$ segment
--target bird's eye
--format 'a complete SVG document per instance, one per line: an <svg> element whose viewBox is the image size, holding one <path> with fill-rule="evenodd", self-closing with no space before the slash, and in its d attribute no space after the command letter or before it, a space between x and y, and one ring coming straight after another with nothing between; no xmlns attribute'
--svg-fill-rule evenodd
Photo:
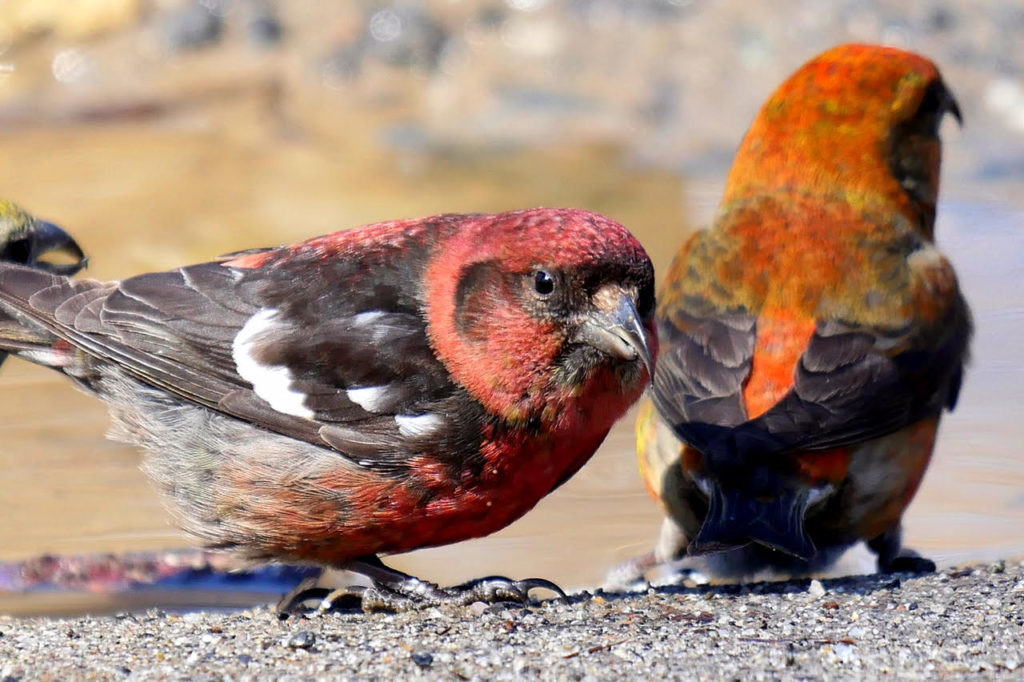
<svg viewBox="0 0 1024 682"><path fill-rule="evenodd" d="M542 296L548 296L554 292L555 288L555 279L550 273L542 270L537 270L534 276L534 287L536 292Z"/></svg>
<svg viewBox="0 0 1024 682"><path fill-rule="evenodd" d="M649 316L654 308L655 302L654 286L652 282L649 282L640 289L637 301L637 310L641 317L645 318Z"/></svg>

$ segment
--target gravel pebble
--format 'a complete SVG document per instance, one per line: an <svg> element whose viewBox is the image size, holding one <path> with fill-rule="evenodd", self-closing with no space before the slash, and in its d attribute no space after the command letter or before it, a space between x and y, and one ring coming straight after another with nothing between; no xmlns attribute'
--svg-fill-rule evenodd
<svg viewBox="0 0 1024 682"><path fill-rule="evenodd" d="M484 609L445 607L394 614L333 613L281 620L267 607L232 613L166 613L154 610L134 615L61 619L0 617L0 679L263 679L343 677L347 679L401 679L419 676L471 679L806 679L873 678L884 674L911 678L1018 677L1024 657L1024 601L1015 590L1024 582L1024 562L1006 561L995 567L950 569L930 576L868 576L818 581L795 581L738 586L667 587L626 594L577 594L570 603Z"/></svg>

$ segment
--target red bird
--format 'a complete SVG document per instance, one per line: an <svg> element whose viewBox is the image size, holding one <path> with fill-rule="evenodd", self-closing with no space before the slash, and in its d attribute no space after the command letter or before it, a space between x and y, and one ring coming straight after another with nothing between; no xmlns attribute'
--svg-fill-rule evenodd
<svg viewBox="0 0 1024 682"><path fill-rule="evenodd" d="M941 413L955 406L972 326L951 264L935 246L933 234L940 161L939 126L945 113L961 116L934 63L914 54L880 46L846 45L829 50L802 67L771 96L750 129L738 153L714 224L685 242L667 275L656 313L663 350L652 385L653 405L642 412L638 427L641 468L651 492L664 504L667 518L657 550L613 574L611 583L637 577L655 564L677 560L719 578L749 578L766 569L789 574L809 574L827 568L846 548L863 539L877 555L879 570L934 570L934 564L901 547L901 516L917 490L931 454Z"/></svg>
<svg viewBox="0 0 1024 682"><path fill-rule="evenodd" d="M18 339L0 338L0 348L61 372L110 405L115 437L148 449L144 469L166 497L182 526L211 547L233 550L248 558L322 564L352 570L371 578L376 597L384 599L462 600L483 597L524 599L531 586L552 586L546 581L487 580L463 592L443 590L385 567L376 557L488 535L519 518L582 467L648 382L657 346L653 323L653 268L643 248L623 226L599 215L575 210L538 209L491 215L446 215L380 224L117 282L77 281L8 264L0 265L0 306L25 325Z"/></svg>

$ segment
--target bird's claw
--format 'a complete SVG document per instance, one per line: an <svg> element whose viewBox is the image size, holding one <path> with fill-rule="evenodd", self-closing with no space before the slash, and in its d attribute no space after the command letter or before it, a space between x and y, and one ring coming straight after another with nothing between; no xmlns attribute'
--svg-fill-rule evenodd
<svg viewBox="0 0 1024 682"><path fill-rule="evenodd" d="M867 541L867 547L877 554L877 568L880 573L909 572L914 573L932 573L936 571L936 565L934 561L922 556L914 550L908 547L902 546L901 538L902 534L901 526L897 524L877 537Z"/></svg>
<svg viewBox="0 0 1024 682"><path fill-rule="evenodd" d="M937 569L935 562L925 557L920 556L915 553L908 553L908 554L897 556L892 559L886 564L879 567L881 572L888 573L902 572L919 573L934 573Z"/></svg>
<svg viewBox="0 0 1024 682"><path fill-rule="evenodd" d="M465 606L475 602L497 603L510 602L521 604L530 604L530 592L537 589L548 590L556 594L558 600L568 604L568 596L558 585L549 580L538 578L515 580L499 576L490 576L447 588L441 588L434 584L413 578L399 583L376 582L368 586L350 585L331 590L326 588L306 585L301 585L279 601L277 609L282 615L296 612L301 604L311 601L317 602L315 613L321 614L341 606L345 601L367 613L385 611L400 612L433 606L452 605Z"/></svg>
<svg viewBox="0 0 1024 682"><path fill-rule="evenodd" d="M360 589L361 607L364 612L389 611L397 612L413 610L424 607L448 605L464 606L477 602L495 603L512 602L520 604L530 604L530 591L537 589L544 589L555 593L563 603L568 603L568 597L558 585L548 580L537 578L514 580L500 576L489 576L448 588L441 588L434 584L413 578L409 581L395 584L378 583ZM333 593L322 600L320 612L327 610L334 595ZM351 590L344 593L351 594Z"/></svg>
<svg viewBox="0 0 1024 682"><path fill-rule="evenodd" d="M540 589L552 591L564 603L569 602L566 593L556 584L549 580L538 578L515 580L501 576L488 576L447 588L442 588L435 584L387 567L375 555L349 561L337 567L363 577L370 584L351 584L332 590L317 586L317 579L306 579L278 602L277 611L282 614L294 612L301 604L313 600L318 602L316 613L323 613L337 606L342 599L355 600L364 612L383 611L406 611L430 606L451 605L462 606L481 601L489 603L514 602L529 605L531 590Z"/></svg>
<svg viewBox="0 0 1024 682"><path fill-rule="evenodd" d="M449 593L463 604L467 604L479 601L488 603L505 602L514 602L525 604L530 603L530 591L537 589L547 590L556 594L558 599L563 603L568 603L568 597L561 587L549 580L538 578L531 578L520 580L515 580L502 576L488 576L483 578L476 579L448 589Z"/></svg>
<svg viewBox="0 0 1024 682"><path fill-rule="evenodd" d="M278 600L275 606L275 611L282 616L296 612L301 604L312 600L321 601L328 597L333 592L328 588L318 586L319 576L313 576L305 579Z"/></svg>
<svg viewBox="0 0 1024 682"><path fill-rule="evenodd" d="M450 595L436 585L413 578L408 584L395 584L347 585L333 589L322 587L308 586L297 588L280 600L277 606L278 612L284 614L297 612L301 604L312 601L316 602L314 613L322 614L334 609L351 607L367 612L392 611L396 612L412 610L419 607L439 604L451 601Z"/></svg>

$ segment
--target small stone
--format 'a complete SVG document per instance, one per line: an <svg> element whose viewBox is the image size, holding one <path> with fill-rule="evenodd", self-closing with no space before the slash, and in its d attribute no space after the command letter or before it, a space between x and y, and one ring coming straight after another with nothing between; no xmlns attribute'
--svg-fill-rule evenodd
<svg viewBox="0 0 1024 682"><path fill-rule="evenodd" d="M430 667L434 661L433 656L428 652L416 651L411 653L412 661L422 668Z"/></svg>
<svg viewBox="0 0 1024 682"><path fill-rule="evenodd" d="M814 598L820 598L826 594L826 590L820 580L815 579L811 581L807 591L810 596Z"/></svg>
<svg viewBox="0 0 1024 682"><path fill-rule="evenodd" d="M622 647L612 647L611 653L616 657L622 660L629 662L635 662L635 657L629 650Z"/></svg>
<svg viewBox="0 0 1024 682"><path fill-rule="evenodd" d="M311 631L299 631L291 636L287 642L287 646L294 649L310 649L315 643L316 637Z"/></svg>
<svg viewBox="0 0 1024 682"><path fill-rule="evenodd" d="M844 663L852 662L856 656L856 650L854 646L843 643L838 643L833 646L833 653L838 660Z"/></svg>
<svg viewBox="0 0 1024 682"><path fill-rule="evenodd" d="M516 656L513 662L512 669L517 675L522 675L529 669L530 659L524 656Z"/></svg>

